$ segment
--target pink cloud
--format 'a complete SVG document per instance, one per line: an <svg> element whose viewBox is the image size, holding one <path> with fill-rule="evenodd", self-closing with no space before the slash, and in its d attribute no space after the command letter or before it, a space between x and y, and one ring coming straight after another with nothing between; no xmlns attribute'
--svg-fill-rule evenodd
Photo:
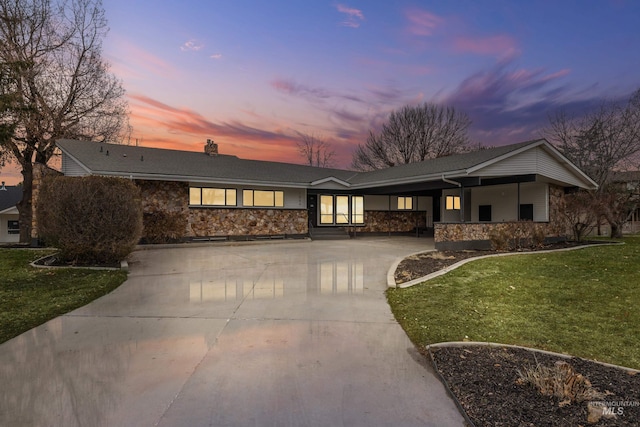
<svg viewBox="0 0 640 427"><path fill-rule="evenodd" d="M271 130L246 124L237 120L217 122L208 119L197 112L186 108L178 108L141 94L129 94L131 110L130 120L134 128L134 139L138 138L146 146L193 151L199 151L207 138L213 138L221 144L221 153L235 155L246 159L257 158L274 161L284 161L296 163L300 161L296 144L298 137L292 132L286 132L290 127L270 124Z"/></svg>
<svg viewBox="0 0 640 427"><path fill-rule="evenodd" d="M175 77L178 73L175 67L161 58L143 49L127 40L117 40L117 47L118 57L113 58L113 71L121 78L129 77L136 78L147 78L149 73L162 77Z"/></svg>
<svg viewBox="0 0 640 427"><path fill-rule="evenodd" d="M417 36L431 36L440 25L444 23L444 19L432 13L425 10L414 8L406 10L405 15L409 23L407 30L411 34Z"/></svg>
<svg viewBox="0 0 640 427"><path fill-rule="evenodd" d="M353 28L358 28L360 25L360 21L364 21L365 19L364 15L361 10L349 7L342 4L337 4L336 9L341 13L346 14L346 19L341 24L341 25Z"/></svg>
<svg viewBox="0 0 640 427"><path fill-rule="evenodd" d="M454 48L457 52L466 53L470 53L482 55L508 55L518 50L516 41L511 37L507 35L495 35L497 36L485 37L457 37L453 43Z"/></svg>

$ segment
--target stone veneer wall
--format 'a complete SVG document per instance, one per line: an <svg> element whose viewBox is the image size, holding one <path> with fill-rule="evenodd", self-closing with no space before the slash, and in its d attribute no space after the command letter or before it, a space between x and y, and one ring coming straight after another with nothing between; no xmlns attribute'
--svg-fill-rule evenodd
<svg viewBox="0 0 640 427"><path fill-rule="evenodd" d="M494 223L438 223L434 224L434 240L436 245L436 249L473 248L478 249L486 249L490 247L490 243L489 234L495 230L499 230L511 227L514 222ZM549 185L549 221L535 223L545 228L545 236L549 239L564 239L567 235L567 231L566 224L564 224L558 211L561 201L564 196L564 188L553 185Z"/></svg>
<svg viewBox="0 0 640 427"><path fill-rule="evenodd" d="M147 214L162 211L182 215L187 218L189 214L188 200L189 188L189 184L184 182L160 181L137 180L136 183L140 189L143 213ZM185 237L188 235L188 227L185 227L181 234ZM144 238L148 236L143 229L142 237Z"/></svg>
<svg viewBox="0 0 640 427"><path fill-rule="evenodd" d="M148 213L160 210L175 213L182 213L187 215L188 211L189 195L189 184L185 182L157 181L138 180L136 182L141 191L143 212Z"/></svg>
<svg viewBox="0 0 640 427"><path fill-rule="evenodd" d="M187 225L183 237L245 236L287 235L304 235L308 233L308 218L306 210L238 208L190 208L188 199L189 189L188 183L178 182L152 181L137 181L142 193L143 212L148 213L160 210L186 215Z"/></svg>
<svg viewBox="0 0 640 427"><path fill-rule="evenodd" d="M306 235L308 231L308 216L306 210L278 209L243 209L197 208L190 208L189 213L188 237L233 236L285 235Z"/></svg>
<svg viewBox="0 0 640 427"><path fill-rule="evenodd" d="M365 225L356 227L358 232L410 232L414 230L416 226L421 227L426 227L426 212L422 211L365 211L364 216Z"/></svg>

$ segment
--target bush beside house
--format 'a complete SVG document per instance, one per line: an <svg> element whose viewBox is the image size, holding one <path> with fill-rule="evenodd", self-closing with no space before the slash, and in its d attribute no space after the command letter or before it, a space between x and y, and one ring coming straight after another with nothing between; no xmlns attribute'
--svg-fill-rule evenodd
<svg viewBox="0 0 640 427"><path fill-rule="evenodd" d="M103 264L116 263L131 253L141 236L143 227L140 191L134 183L126 179L100 176L72 177L57 176L44 179L41 186L36 214L38 223L40 237L48 244L58 248L64 261L76 264Z"/></svg>

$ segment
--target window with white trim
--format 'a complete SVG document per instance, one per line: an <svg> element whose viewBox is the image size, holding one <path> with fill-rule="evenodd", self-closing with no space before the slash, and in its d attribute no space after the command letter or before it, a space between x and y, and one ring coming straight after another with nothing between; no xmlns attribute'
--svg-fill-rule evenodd
<svg viewBox="0 0 640 427"><path fill-rule="evenodd" d="M445 209L448 210L460 210L460 196L446 196L445 201Z"/></svg>
<svg viewBox="0 0 640 427"><path fill-rule="evenodd" d="M189 191L189 204L193 206L237 206L237 193L236 189L212 188L191 187Z"/></svg>
<svg viewBox="0 0 640 427"><path fill-rule="evenodd" d="M264 190L243 190L243 206L250 207L284 207L284 191Z"/></svg>
<svg viewBox="0 0 640 427"><path fill-rule="evenodd" d="M397 209L400 210L412 210L413 208L413 198L411 197L403 196L399 196L397 199Z"/></svg>

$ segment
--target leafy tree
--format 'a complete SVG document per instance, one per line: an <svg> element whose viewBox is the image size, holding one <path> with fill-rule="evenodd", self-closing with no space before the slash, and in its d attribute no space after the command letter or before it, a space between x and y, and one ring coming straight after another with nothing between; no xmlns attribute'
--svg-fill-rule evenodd
<svg viewBox="0 0 640 427"><path fill-rule="evenodd" d="M102 59L102 41L108 30L104 12L100 0L0 0L0 64L2 68L2 84L1 93L5 98L2 111L2 121L5 137L0 140L0 152L19 163L23 177L23 199L18 205L20 224L20 240L27 243L31 238L33 163L47 164L55 152L55 141L61 138L71 138L83 140L105 140L115 138L127 120L127 106L122 85L109 71L108 64Z"/></svg>
<svg viewBox="0 0 640 427"><path fill-rule="evenodd" d="M416 106L408 105L393 111L379 133L370 132L365 144L358 146L352 160L352 166L359 170L371 170L392 167L396 165L422 161L465 151L469 142L467 130L471 122L467 115L452 108L429 103Z"/></svg>
<svg viewBox="0 0 640 427"><path fill-rule="evenodd" d="M321 137L310 134L299 133L300 140L297 144L297 146L299 153L304 159L307 165L319 167L332 167L334 164L335 151L332 150L328 142Z"/></svg>

